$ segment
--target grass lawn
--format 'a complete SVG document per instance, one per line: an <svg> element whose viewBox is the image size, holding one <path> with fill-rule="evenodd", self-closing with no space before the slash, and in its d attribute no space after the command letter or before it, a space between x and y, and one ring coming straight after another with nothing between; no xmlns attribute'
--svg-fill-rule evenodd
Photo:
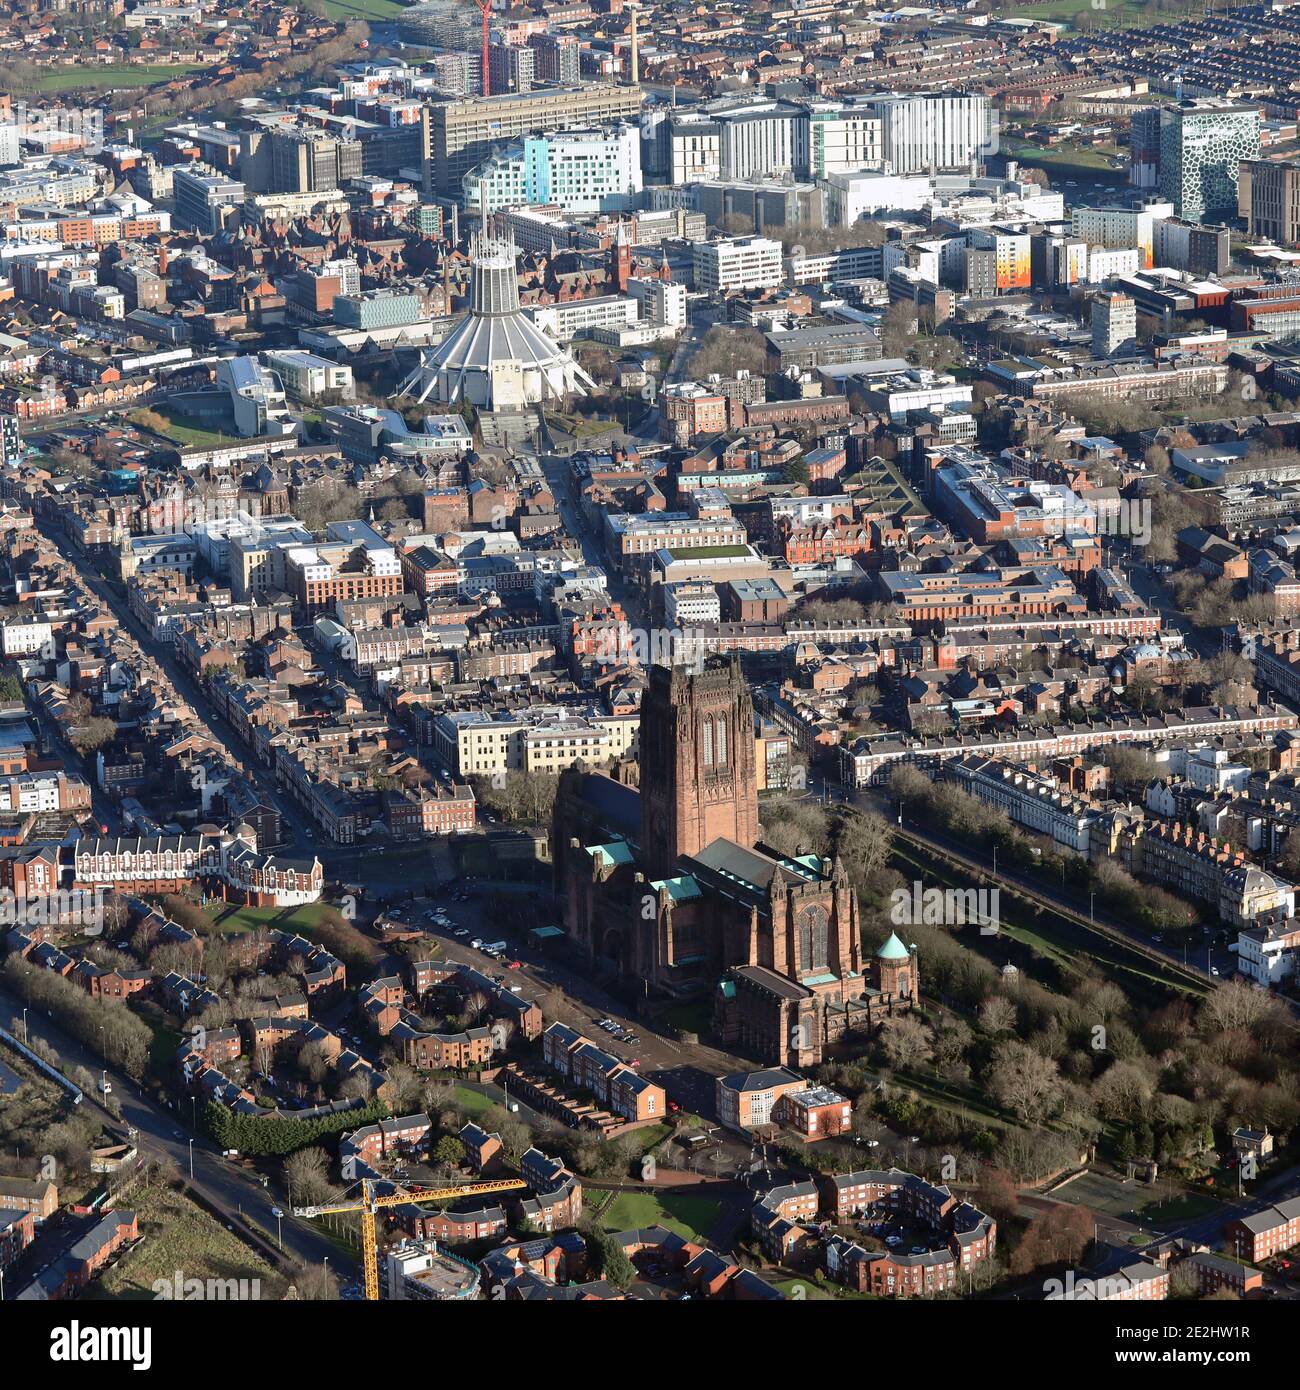
<svg viewBox="0 0 1300 1390"><path fill-rule="evenodd" d="M739 545L710 545L697 547L669 548L669 554L674 559L693 559L738 558L745 556L748 552L748 547Z"/></svg>
<svg viewBox="0 0 1300 1390"><path fill-rule="evenodd" d="M835 1296L829 1289L817 1286L810 1278L794 1276L771 1281L790 1301L830 1301Z"/></svg>
<svg viewBox="0 0 1300 1390"><path fill-rule="evenodd" d="M186 415L169 405L164 404L143 410L130 412L128 418L139 424L141 415L147 420L150 413L162 416L168 422L161 432L180 447L204 447L224 442L237 437L232 420L222 422L214 429L196 417ZM222 429L221 424L226 424L230 427Z"/></svg>
<svg viewBox="0 0 1300 1390"><path fill-rule="evenodd" d="M705 1237L719 1214L721 1204L711 1199L692 1195L646 1192L621 1192L602 1214L602 1225L611 1232L660 1225L687 1238L701 1239Z"/></svg>
<svg viewBox="0 0 1300 1390"><path fill-rule="evenodd" d="M173 1280L178 1269L184 1279L258 1280L261 1298L282 1298L286 1281L232 1233L185 1196L166 1187L155 1185L135 1190L126 1209L136 1211L143 1242L105 1274L96 1292L124 1299L152 1299L154 1281Z"/></svg>
<svg viewBox="0 0 1300 1390"><path fill-rule="evenodd" d="M1073 178L1087 182L1105 182L1118 184L1126 182L1126 171L1114 167L1111 162L1116 153L1088 146L1076 146L1064 145L1048 148L1009 136L1001 139L1002 152L1023 165L1041 167L1055 180Z"/></svg>
<svg viewBox="0 0 1300 1390"><path fill-rule="evenodd" d="M869 1300L876 1296L830 1283L820 1286L813 1281L811 1277L801 1276L793 1276L769 1281L791 1301Z"/></svg>
<svg viewBox="0 0 1300 1390"><path fill-rule="evenodd" d="M397 0L324 0L324 8L330 19L338 20L391 21L404 13L408 7Z"/></svg>
<svg viewBox="0 0 1300 1390"><path fill-rule="evenodd" d="M1212 1197L1195 1193L1180 1193L1169 1200L1157 1196L1150 1201L1139 1205L1135 1208L1143 1220L1154 1223L1161 1223L1194 1219L1208 1214L1219 1208L1220 1203Z"/></svg>
<svg viewBox="0 0 1300 1390"><path fill-rule="evenodd" d="M666 1122L653 1125L648 1125L631 1133L642 1147L643 1153L649 1152L667 1140L675 1131L675 1126Z"/></svg>
<svg viewBox="0 0 1300 1390"><path fill-rule="evenodd" d="M1164 1188L1158 1184L1153 1187L1138 1181L1123 1182L1117 1178L1097 1171L1089 1171L1054 1191L1053 1198L1081 1205L1116 1216L1124 1216L1130 1211L1136 1212L1138 1219L1154 1225L1198 1218L1219 1209L1221 1203L1212 1196L1199 1193L1177 1192L1171 1200L1167 1200Z"/></svg>
<svg viewBox="0 0 1300 1390"><path fill-rule="evenodd" d="M154 1026L152 1030L152 1038L150 1046L150 1068L154 1075L165 1078L174 1078L176 1073L176 1053L186 1036L178 1031L160 1026Z"/></svg>
<svg viewBox="0 0 1300 1390"><path fill-rule="evenodd" d="M453 1086L452 1103L471 1116L480 1115L493 1106L501 1103L482 1093L460 1084Z"/></svg>
<svg viewBox="0 0 1300 1390"><path fill-rule="evenodd" d="M1074 23L1081 16L1087 16L1090 23L1088 27L1112 29L1122 27L1148 27L1159 24L1175 24L1188 13L1202 14L1202 6L1189 0L1181 4L1171 4L1159 10L1148 0L1105 0L1102 7L1095 6L1094 0L1049 0L1041 4L1022 4L1009 7L1003 17Z"/></svg>
<svg viewBox="0 0 1300 1390"><path fill-rule="evenodd" d="M947 1085L936 1078L918 1075L911 1072L898 1072L898 1084L912 1092L921 1100L938 1108L957 1114L969 1123L1006 1129L1012 1121L1001 1114L972 1090L963 1091Z"/></svg>
<svg viewBox="0 0 1300 1390"><path fill-rule="evenodd" d="M54 92L100 88L123 88L149 86L191 73L205 70L206 65L178 65L145 64L141 65L122 65L90 66L54 70L43 74L35 83L35 89L42 92Z"/></svg>
<svg viewBox="0 0 1300 1390"><path fill-rule="evenodd" d="M675 1004L665 1010L661 1017L663 1022L674 1028L702 1036L707 1035L712 1029L712 1009L709 1000L699 999Z"/></svg>
<svg viewBox="0 0 1300 1390"><path fill-rule="evenodd" d="M216 918L219 930L224 934L239 934L248 932L260 927L275 927L282 930L296 932L309 938L320 920L321 914L332 905L324 902L301 905L290 910L272 907L244 906L232 908L219 902L208 907Z"/></svg>

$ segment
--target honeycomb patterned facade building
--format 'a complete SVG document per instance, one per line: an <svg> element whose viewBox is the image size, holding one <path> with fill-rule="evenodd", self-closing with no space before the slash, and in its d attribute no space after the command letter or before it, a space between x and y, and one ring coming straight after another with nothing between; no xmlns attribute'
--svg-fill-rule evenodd
<svg viewBox="0 0 1300 1390"><path fill-rule="evenodd" d="M1236 217L1238 209L1238 172L1240 161L1257 158L1260 149L1261 119L1260 108L1217 98L1181 101L1160 109L1159 193L1174 204L1177 216L1188 220L1214 222Z"/></svg>

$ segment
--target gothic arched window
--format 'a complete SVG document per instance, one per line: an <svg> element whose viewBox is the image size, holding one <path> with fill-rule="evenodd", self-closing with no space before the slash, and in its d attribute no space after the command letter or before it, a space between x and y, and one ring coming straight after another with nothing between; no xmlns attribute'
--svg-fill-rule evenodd
<svg viewBox="0 0 1300 1390"><path fill-rule="evenodd" d="M829 918L826 910L821 905L813 904L803 909L797 920L798 946L798 968L803 973L812 973L826 970L828 963Z"/></svg>
<svg viewBox="0 0 1300 1390"><path fill-rule="evenodd" d="M705 718L702 722L703 760L705 767L711 767L714 762L713 735L713 725L712 720Z"/></svg>
<svg viewBox="0 0 1300 1390"><path fill-rule="evenodd" d="M717 718L716 761L720 767L726 766L728 760L727 737L727 726L725 716Z"/></svg>

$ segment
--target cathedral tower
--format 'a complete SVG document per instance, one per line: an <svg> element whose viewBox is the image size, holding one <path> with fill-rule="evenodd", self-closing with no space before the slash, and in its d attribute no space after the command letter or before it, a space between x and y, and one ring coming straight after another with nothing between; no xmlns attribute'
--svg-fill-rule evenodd
<svg viewBox="0 0 1300 1390"><path fill-rule="evenodd" d="M728 838L748 848L759 839L753 705L738 661L711 660L702 672L691 674L680 668L651 667L641 712L640 739L642 856L649 878L658 879L675 875L680 856L695 854L717 838Z"/></svg>

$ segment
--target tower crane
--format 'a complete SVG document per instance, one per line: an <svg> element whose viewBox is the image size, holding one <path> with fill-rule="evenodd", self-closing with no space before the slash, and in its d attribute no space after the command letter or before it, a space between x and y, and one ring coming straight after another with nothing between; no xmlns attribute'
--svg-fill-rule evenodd
<svg viewBox="0 0 1300 1390"><path fill-rule="evenodd" d="M441 1188L415 1188L382 1195L375 1193L375 1179L361 1179L361 1193L359 1198L348 1202L319 1206L293 1207L295 1217L313 1218L325 1215L358 1212L362 1214L362 1245L365 1297L369 1301L379 1300L376 1214L380 1210L429 1199L450 1200L464 1197L525 1189L529 1185L520 1179L501 1179Z"/></svg>
<svg viewBox="0 0 1300 1390"><path fill-rule="evenodd" d="M489 48L490 28L490 19L493 7L492 0L476 0L476 4L480 10L482 23L481 50L481 84L482 96L490 96Z"/></svg>

